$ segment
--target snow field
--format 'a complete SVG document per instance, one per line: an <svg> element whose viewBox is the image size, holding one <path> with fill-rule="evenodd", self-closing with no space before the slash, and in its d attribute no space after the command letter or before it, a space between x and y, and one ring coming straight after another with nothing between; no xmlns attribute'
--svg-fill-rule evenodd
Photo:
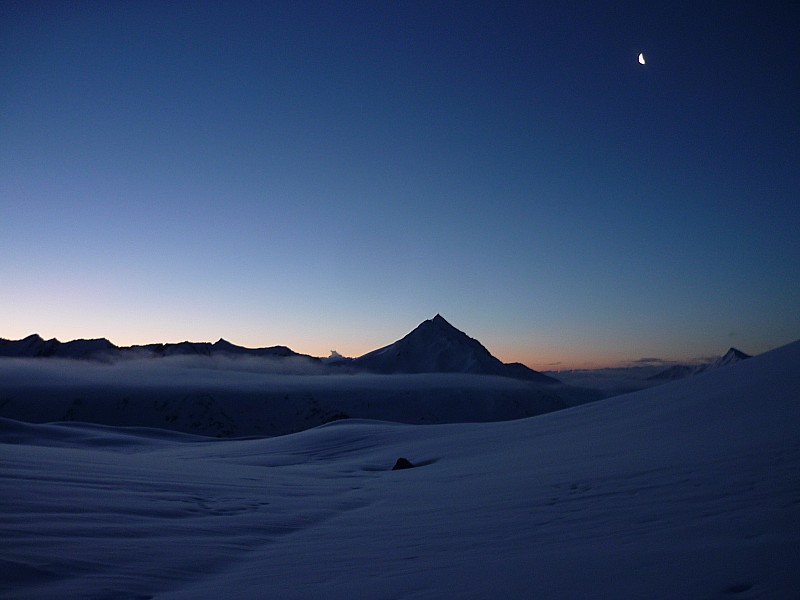
<svg viewBox="0 0 800 600"><path fill-rule="evenodd" d="M690 379L538 417L510 422L419 426L359 420L339 421L297 434L265 439L214 440L169 432L71 424L35 425L0 419L0 596L10 598L489 598L775 598L792 597L800 587L800 372L800 342L735 365ZM418 465L417 469L389 471L399 455Z"/></svg>

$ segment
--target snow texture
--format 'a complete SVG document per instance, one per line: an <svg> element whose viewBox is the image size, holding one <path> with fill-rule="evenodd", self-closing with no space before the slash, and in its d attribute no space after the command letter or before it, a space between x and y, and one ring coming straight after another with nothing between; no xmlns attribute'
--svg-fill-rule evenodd
<svg viewBox="0 0 800 600"><path fill-rule="evenodd" d="M157 598L167 600L209 598L360 598L383 599L466 598L790 598L800 589L800 373L800 341L725 368L646 390L532 418L508 422L422 426L354 420L336 422L296 434L273 438L217 440L154 429L117 428L83 424L32 424L0 418L0 595L4 598ZM398 457L405 457L417 468L391 471Z"/></svg>

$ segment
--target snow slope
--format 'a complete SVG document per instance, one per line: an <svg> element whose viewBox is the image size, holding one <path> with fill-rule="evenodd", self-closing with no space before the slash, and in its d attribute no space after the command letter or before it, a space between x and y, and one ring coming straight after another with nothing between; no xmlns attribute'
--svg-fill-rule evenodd
<svg viewBox="0 0 800 600"><path fill-rule="evenodd" d="M800 587L800 341L717 371L611 399L524 420L496 423L417 426L365 421L341 421L293 435L267 439L212 440L158 430L129 430L77 424L28 424L0 418L0 596L7 598L395 598L792 598ZM389 471L400 455L419 465L416 469Z"/></svg>

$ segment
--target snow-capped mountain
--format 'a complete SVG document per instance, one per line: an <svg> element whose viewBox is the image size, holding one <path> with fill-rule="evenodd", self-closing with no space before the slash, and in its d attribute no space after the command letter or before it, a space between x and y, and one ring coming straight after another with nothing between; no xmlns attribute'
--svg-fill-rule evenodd
<svg viewBox="0 0 800 600"><path fill-rule="evenodd" d="M519 363L505 364L495 357L477 340L470 337L447 322L441 315L437 314L433 319L427 320L401 339L387 346L373 351L353 360L352 364L358 368L378 373L466 373L488 375L496 375L545 383L557 383L558 380L533 370Z"/></svg>
<svg viewBox="0 0 800 600"><path fill-rule="evenodd" d="M666 381L680 379L720 368L726 366L751 358L751 356L735 348L731 347L724 355L712 361L698 365L674 365L650 377L649 380L659 380Z"/></svg>

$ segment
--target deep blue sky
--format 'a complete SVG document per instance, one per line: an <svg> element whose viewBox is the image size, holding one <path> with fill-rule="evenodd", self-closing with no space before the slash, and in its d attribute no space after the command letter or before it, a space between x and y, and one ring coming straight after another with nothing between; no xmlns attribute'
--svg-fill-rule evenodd
<svg viewBox="0 0 800 600"><path fill-rule="evenodd" d="M645 357L684 358L723 353L731 344L754 354L800 337L800 75L799 8L788 2L522 2L518 3L412 2L25 2L0 5L0 336L15 339L35 331L48 338L107 337L118 344L225 338L248 347L283 344L303 353L357 355L393 341L438 312L503 358L542 368L608 364Z"/></svg>

